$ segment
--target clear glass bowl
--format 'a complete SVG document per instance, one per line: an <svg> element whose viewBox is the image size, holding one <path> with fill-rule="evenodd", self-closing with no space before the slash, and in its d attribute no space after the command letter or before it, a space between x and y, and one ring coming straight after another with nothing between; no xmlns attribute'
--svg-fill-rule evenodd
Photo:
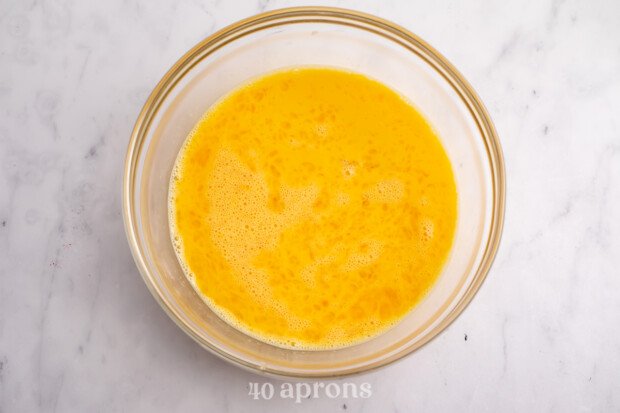
<svg viewBox="0 0 620 413"><path fill-rule="evenodd" d="M331 377L367 371L397 360L428 342L452 322L472 298L487 274L497 249L502 228L505 192L504 169L500 145L490 117L472 88L448 61L421 39L397 25L367 14L334 8L308 7L285 9L261 14L234 24L210 36L185 54L167 73L152 92L138 118L128 147L123 187L123 209L127 236L137 265L148 287L161 306L182 329L205 348L226 360L257 372L290 377ZM382 335L360 344L336 350L308 351L284 349L257 340L237 330L219 318L199 297L186 279L178 263L169 237L167 195L170 173L179 149L189 132L207 109L221 96L248 79L282 68L309 65L338 67L364 74L380 81L407 97L427 118L438 133L453 165L458 189L458 219L453 247L439 280L425 298L397 325Z"/></svg>

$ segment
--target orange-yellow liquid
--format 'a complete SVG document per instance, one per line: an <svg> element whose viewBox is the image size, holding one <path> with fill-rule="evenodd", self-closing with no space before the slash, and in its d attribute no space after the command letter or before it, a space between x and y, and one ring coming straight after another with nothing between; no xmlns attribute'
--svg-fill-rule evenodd
<svg viewBox="0 0 620 413"><path fill-rule="evenodd" d="M437 279L451 247L456 221L457 207L455 183L451 165L435 133L418 111L388 87L361 75L328 68L300 68L270 74L234 90L211 108L190 134L177 159L170 186L170 226L178 258L192 284L211 308L233 325L255 337L279 346L310 349L337 348L359 342L382 332L404 317L423 297Z"/></svg>

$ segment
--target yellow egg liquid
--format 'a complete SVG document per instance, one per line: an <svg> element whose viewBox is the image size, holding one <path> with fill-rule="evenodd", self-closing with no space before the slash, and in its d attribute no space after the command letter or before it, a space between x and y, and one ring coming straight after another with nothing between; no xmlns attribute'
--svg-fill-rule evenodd
<svg viewBox="0 0 620 413"><path fill-rule="evenodd" d="M214 105L192 131L179 153L171 179L169 195L170 228L178 259L191 283L207 304L228 323L253 337L285 348L332 349L357 343L383 332L403 318L426 294L437 279L451 248L456 223L457 197L452 167L439 139L419 112L398 94L382 84L359 74L326 68L299 68L269 74L235 89Z"/></svg>

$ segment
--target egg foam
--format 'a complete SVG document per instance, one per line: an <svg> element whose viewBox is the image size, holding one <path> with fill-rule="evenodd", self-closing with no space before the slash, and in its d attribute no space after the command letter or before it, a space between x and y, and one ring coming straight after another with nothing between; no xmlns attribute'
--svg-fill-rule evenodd
<svg viewBox="0 0 620 413"><path fill-rule="evenodd" d="M401 320L426 296L440 274L452 246L457 216L457 191L451 164L438 136L417 109L392 89L363 75L337 69L301 67L271 73L241 85L217 101L195 126L180 150L171 175L168 200L170 233L178 260L190 283L208 306L230 325L257 339L280 347L309 350L334 349L356 344L381 334Z"/></svg>

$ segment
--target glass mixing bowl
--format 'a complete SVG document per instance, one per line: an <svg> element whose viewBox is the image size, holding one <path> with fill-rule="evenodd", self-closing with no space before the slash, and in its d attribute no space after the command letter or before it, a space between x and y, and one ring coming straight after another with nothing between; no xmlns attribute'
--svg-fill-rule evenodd
<svg viewBox="0 0 620 413"><path fill-rule="evenodd" d="M257 372L286 377L331 377L367 371L400 359L426 343L448 326L468 304L486 276L498 247L502 226L505 194L504 171L501 149L490 117L473 89L449 62L420 38L393 23L359 12L323 7L306 7L279 10L258 15L234 24L210 36L185 54L166 74L152 92L138 118L128 147L123 186L123 210L127 235L134 258L146 284L158 302L180 328L205 348L226 360ZM385 333L365 342L341 349L312 351L284 349L257 340L232 327L217 316L200 298L187 280L178 262L169 236L167 194L171 169L183 141L207 109L224 94L247 80L268 72L293 66L331 66L361 73L384 83L409 99L428 120L437 132L454 168L458 194L458 218L453 247L441 274L431 291L402 321Z"/></svg>

